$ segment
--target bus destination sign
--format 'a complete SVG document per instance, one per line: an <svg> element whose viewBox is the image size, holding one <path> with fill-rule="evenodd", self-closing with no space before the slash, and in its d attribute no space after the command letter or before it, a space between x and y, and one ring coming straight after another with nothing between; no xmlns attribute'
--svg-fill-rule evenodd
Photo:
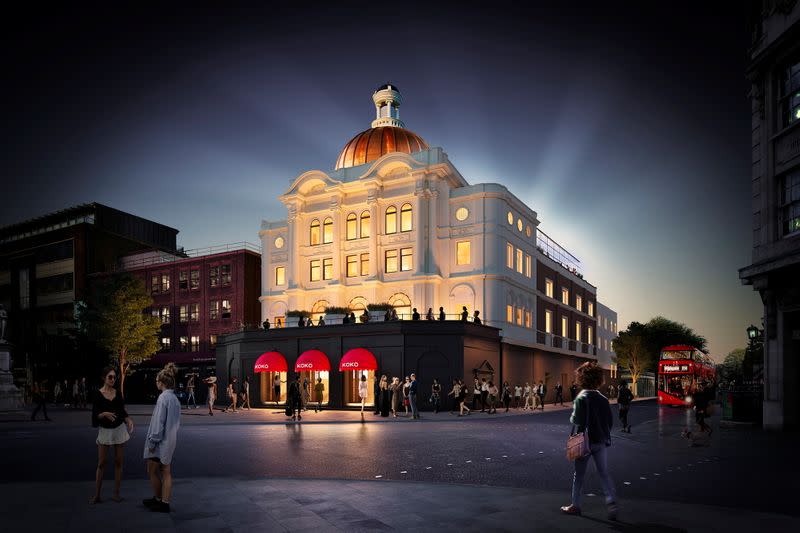
<svg viewBox="0 0 800 533"><path fill-rule="evenodd" d="M689 365L683 364L674 364L670 365L662 365L662 372L689 372L690 370Z"/></svg>

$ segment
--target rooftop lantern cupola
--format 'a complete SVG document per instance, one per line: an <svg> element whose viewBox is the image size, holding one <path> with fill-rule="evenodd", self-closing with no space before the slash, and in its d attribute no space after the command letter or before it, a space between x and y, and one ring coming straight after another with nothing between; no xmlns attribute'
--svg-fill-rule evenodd
<svg viewBox="0 0 800 533"><path fill-rule="evenodd" d="M402 102L402 98L398 88L390 83L387 83L376 90L372 96L376 109L376 118L371 124L373 128L384 126L390 126L404 128L404 124L399 118L399 107Z"/></svg>

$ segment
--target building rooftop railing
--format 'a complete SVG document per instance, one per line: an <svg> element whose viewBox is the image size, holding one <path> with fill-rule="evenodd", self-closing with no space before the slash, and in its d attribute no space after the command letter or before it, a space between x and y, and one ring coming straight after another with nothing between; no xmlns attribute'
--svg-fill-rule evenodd
<svg viewBox="0 0 800 533"><path fill-rule="evenodd" d="M132 269L146 266L170 263L190 258L194 258L242 250L247 250L261 255L261 250L260 246L247 242L239 242L186 250L179 249L177 254L169 254L157 252L140 258L132 259L123 259L119 261L119 269Z"/></svg>
<svg viewBox="0 0 800 533"><path fill-rule="evenodd" d="M542 231L538 229L536 238L537 248L541 253L565 267L569 271L583 280L583 275L580 260L573 255Z"/></svg>

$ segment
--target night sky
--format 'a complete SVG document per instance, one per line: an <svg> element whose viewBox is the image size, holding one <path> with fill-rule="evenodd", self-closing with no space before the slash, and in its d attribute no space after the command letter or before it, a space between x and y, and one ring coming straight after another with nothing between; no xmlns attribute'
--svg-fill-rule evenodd
<svg viewBox="0 0 800 533"><path fill-rule="evenodd" d="M241 241L257 242L261 219L284 219L286 210L277 199L293 178L310 169L331 171L343 145L373 120L372 90L389 80L402 91L401 119L432 146L441 146L469 183L501 182L539 214L540 228L582 260L585 278L598 287L598 299L618 311L620 327L660 315L685 323L709 339L712 355L718 359L746 342L745 327L762 322L758 294L739 283L737 269L750 263L752 244L750 196L750 106L745 72L749 39L743 10L731 2L597 3L537 2L538 8L495 1L457 4L348 4L347 8L298 1L257 9L99 7L5 14L4 51L3 182L11 185L0 212L0 226L93 200L177 228L179 245L188 249Z"/></svg>

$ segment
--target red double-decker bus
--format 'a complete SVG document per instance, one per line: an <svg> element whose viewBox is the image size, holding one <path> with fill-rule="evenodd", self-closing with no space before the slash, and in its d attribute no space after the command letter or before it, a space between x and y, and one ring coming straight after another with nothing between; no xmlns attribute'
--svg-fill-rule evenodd
<svg viewBox="0 0 800 533"><path fill-rule="evenodd" d="M715 381L716 370L713 361L703 352L691 346L685 345L675 345L665 347L661 350L660 359L658 365L658 405L692 406L694 395L702 381L710 382Z"/></svg>

